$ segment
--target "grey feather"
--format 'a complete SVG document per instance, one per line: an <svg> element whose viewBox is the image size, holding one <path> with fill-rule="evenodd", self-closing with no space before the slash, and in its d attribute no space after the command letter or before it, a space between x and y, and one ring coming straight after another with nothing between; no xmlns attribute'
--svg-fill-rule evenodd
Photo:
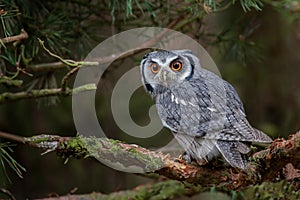
<svg viewBox="0 0 300 200"><path fill-rule="evenodd" d="M141 63L141 70L142 80L146 89L156 102L158 114L162 121L163 125L170 129L179 143L185 150L187 154L196 159L202 159L209 160L220 154L224 157L227 162L233 166L245 169L247 164L245 154L249 152L249 143L256 142L268 143L273 140L262 132L252 127L247 120L243 105L236 91L229 83L213 73L201 67L199 60L190 50L174 50L172 51L157 51L147 54L143 59ZM171 69L171 63L178 61L182 64L181 70L175 70ZM152 63L160 64L160 71L157 73L153 73L150 68Z"/></svg>
<svg viewBox="0 0 300 200"><path fill-rule="evenodd" d="M242 153L238 151L237 147L236 142L230 142L221 140L217 140L217 144L216 146L222 155L225 159L231 166L236 167L243 169L247 169L247 162Z"/></svg>

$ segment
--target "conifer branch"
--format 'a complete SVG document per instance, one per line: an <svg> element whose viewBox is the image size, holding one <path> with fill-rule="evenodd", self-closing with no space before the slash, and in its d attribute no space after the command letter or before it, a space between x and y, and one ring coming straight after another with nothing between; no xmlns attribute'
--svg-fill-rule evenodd
<svg viewBox="0 0 300 200"><path fill-rule="evenodd" d="M0 44L10 43L13 42L23 40L28 38L28 36L27 32L23 29L22 28L20 34L13 36L2 38L0 40L1 41Z"/></svg>
<svg viewBox="0 0 300 200"><path fill-rule="evenodd" d="M24 99L36 99L44 97L55 96L68 96L77 94L81 92L86 91L95 90L97 85L93 84L86 84L73 89L66 88L65 90L62 90L62 88L47 89L33 90L21 92L11 93L13 92L7 92L0 94L0 104L5 104L3 103L11 102Z"/></svg>
<svg viewBox="0 0 300 200"><path fill-rule="evenodd" d="M105 138L87 137L80 136L74 137L62 137L54 135L40 135L24 138L25 144L45 150L47 152L56 151L58 155L66 159L73 158L83 159L84 158L93 158L106 163L117 163L125 168L133 167L142 169L146 172L153 172L171 179L176 180L183 181L194 184L199 184L204 187L215 186L221 186L225 188L239 190L253 184L258 184L264 181L276 182L281 177L282 173L289 174L289 179L291 179L291 173L295 174L293 178L298 178L299 173L294 173L296 167L299 169L300 153L300 132L290 136L288 140L280 138L275 140L269 147L252 155L252 160L249 164L249 169L245 171L222 165L208 166L198 166L186 163L182 160L171 157L160 152L154 152L133 144L127 144L120 141ZM288 171L292 169L285 165L290 164L294 166L293 171Z"/></svg>

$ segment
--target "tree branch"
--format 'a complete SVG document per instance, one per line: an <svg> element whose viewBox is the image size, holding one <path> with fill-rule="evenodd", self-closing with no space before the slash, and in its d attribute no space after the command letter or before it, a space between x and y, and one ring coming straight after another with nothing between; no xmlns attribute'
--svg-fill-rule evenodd
<svg viewBox="0 0 300 200"><path fill-rule="evenodd" d="M17 142L21 143L25 143L25 141L24 137L23 137L16 135L8 133L1 131L0 132L0 138L6 139Z"/></svg>
<svg viewBox="0 0 300 200"><path fill-rule="evenodd" d="M43 41L39 39L39 43L48 54L57 59L61 61L59 62L47 63L42 64L30 65L26 67L26 70L33 72L49 71L64 68L67 66L76 67L85 63L87 63L84 65L93 65L102 64L106 63L111 62L117 59L123 59L146 50L144 49L154 44L166 34L169 31L165 30L158 34L153 38L150 39L141 45L141 46L134 49L130 49L119 54L119 55L103 57L95 60L92 62L85 62L69 60L64 59L57 55L53 53L48 49L45 46ZM181 16L175 20L170 23L167 27L168 29L172 29L185 17ZM179 24L181 25L175 28L179 28L185 24ZM194 21L197 18L193 18Z"/></svg>
<svg viewBox="0 0 300 200"><path fill-rule="evenodd" d="M1 38L0 40L1 40L0 44L3 43L8 43L16 41L23 40L28 38L28 36L27 32L23 29L21 29L21 33L17 35L4 38Z"/></svg>
<svg viewBox="0 0 300 200"><path fill-rule="evenodd" d="M0 83L3 84L7 85L8 86L14 86L19 87L23 84L23 80L15 80L9 77L5 76L1 75L3 76L0 75Z"/></svg>
<svg viewBox="0 0 300 200"><path fill-rule="evenodd" d="M120 191L108 194L97 193L95 192L88 194L84 194L80 195L72 194L66 196L54 197L39 199L42 200L63 200L67 199L78 200L103 199L110 200L117 199L166 199L166 197L170 198L182 195L191 195L197 193L201 191L202 187L189 184L184 184L180 182L172 180L166 180L160 182L139 186L131 190Z"/></svg>
<svg viewBox="0 0 300 200"><path fill-rule="evenodd" d="M53 62L51 63L43 63L39 64L31 65L26 66L26 70L30 72L36 72L53 71L59 69L65 68L67 65L62 62Z"/></svg>
<svg viewBox="0 0 300 200"><path fill-rule="evenodd" d="M276 181L282 171L289 162L297 168L299 167L300 137L300 132L290 136L288 140L281 139L277 139L266 149L256 153L252 156L252 160L249 165L249 171L244 171L230 167L216 166L212 167L198 166L188 164L181 160L176 159L158 152L154 152L138 146L134 144L128 144L118 141L106 138L84 137L80 136L76 137L63 137L51 135L41 135L25 138L25 144L43 149L47 152L52 151L56 151L58 155L66 159L71 157L80 158L93 158L112 164L117 163L125 168L133 167L143 169L149 172L153 171L158 174L163 175L171 179L193 183L197 183L203 186L210 186L214 185L221 186L228 189L242 189L249 185L260 183L265 180L272 181Z"/></svg>
<svg viewBox="0 0 300 200"><path fill-rule="evenodd" d="M237 190L241 190L254 198L258 194L266 194L266 188L278 188L278 191L285 194L288 187L289 193L297 199L300 195L296 185L290 184L289 186L284 180L291 180L299 177L299 170L293 167L299 168L300 132L292 135L287 140L283 139L277 139L266 149L253 154L248 171L239 170L231 167L221 165L209 166L197 166L188 164L183 161L158 152L154 152L138 146L134 144L127 144L119 141L106 138L86 137L81 136L73 137L62 137L54 135L39 135L25 138L6 133L0 132L0 138L4 138L22 143L45 150L45 154L54 150L58 155L67 160L72 157L80 159L87 158L93 158L110 163L118 163L118 166L142 168L155 173L175 180L166 180L160 179L159 182L140 186L132 190L116 192L106 195L99 193L95 193L79 195L72 194L67 196L48 198L53 200L66 198L79 199L101 198L110 199L116 199L120 198L127 199L138 197L145 199L150 196L156 196L160 198L168 192L167 196L192 195L203 191L204 187L209 187L213 186L220 189ZM259 186L251 187L246 187L254 184ZM283 180L279 183L278 180ZM272 197L272 192L269 193Z"/></svg>
<svg viewBox="0 0 300 200"><path fill-rule="evenodd" d="M71 70L62 78L61 85L61 90L62 92L66 92L67 88L67 83L71 76L75 74L80 68L82 66L78 66L76 67Z"/></svg>
<svg viewBox="0 0 300 200"><path fill-rule="evenodd" d="M197 196L193 196L192 199L208 199L207 193L205 194L208 190L205 188L197 184L188 184L188 183L171 180L159 180L159 182L150 183L148 184L139 186L130 190L126 190L115 192L108 194L104 194L95 192L88 194L70 194L63 196L55 196L46 198L42 198L38 200L64 200L68 199L73 200L79 200L102 199L108 200L125 199L189 199L182 196L191 196L197 194ZM231 192L231 194L227 191L222 188L215 188L209 191L209 199L220 199L220 196L218 195L218 191L222 192L226 192L228 195L228 200L231 195L231 199L247 199L300 199L300 192L295 185L289 183L285 181L275 182L276 183L268 182L264 182L263 184L245 188L245 190L238 192Z"/></svg>
<svg viewBox="0 0 300 200"><path fill-rule="evenodd" d="M5 103L19 100L24 99L39 98L43 97L56 96L68 96L77 94L84 91L94 90L96 89L96 85L94 84L86 84L73 89L66 88L65 90L62 90L62 88L49 89L33 90L28 91L24 92L19 92L15 93L7 92L0 94L0 104L4 104Z"/></svg>

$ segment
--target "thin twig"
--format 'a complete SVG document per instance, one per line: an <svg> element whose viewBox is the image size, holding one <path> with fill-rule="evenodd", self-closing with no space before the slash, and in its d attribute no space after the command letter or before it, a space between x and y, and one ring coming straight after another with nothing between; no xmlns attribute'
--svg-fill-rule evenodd
<svg viewBox="0 0 300 200"><path fill-rule="evenodd" d="M100 64L112 62L114 60L118 59L123 59L141 52L152 46L158 42L165 34L169 32L169 29L171 29L177 25L184 17L182 15L175 20L171 22L169 26L154 37L150 39L145 42L140 46L133 49L130 49L112 57L113 56L103 57L95 60L99 62L99 64Z"/></svg>
<svg viewBox="0 0 300 200"><path fill-rule="evenodd" d="M43 49L50 55L55 58L56 58L62 62L64 64L71 67L76 67L80 65L98 65L98 62L92 62L76 61L68 59L64 59L58 55L57 55L52 52L44 45L44 41L42 41L39 37L38 40Z"/></svg>
<svg viewBox="0 0 300 200"><path fill-rule="evenodd" d="M51 56L58 59L63 63L69 66L74 67L78 66L78 62L77 64L76 62L72 60L68 60L64 59L61 57L53 53L44 45L44 41L42 41L39 37L38 40L39 43L46 52Z"/></svg>
<svg viewBox="0 0 300 200"><path fill-rule="evenodd" d="M17 142L22 143L24 143L25 142L24 137L23 137L13 134L0 131L0 138L6 139Z"/></svg>
<svg viewBox="0 0 300 200"><path fill-rule="evenodd" d="M123 59L130 56L145 50L144 47L151 46L151 44L155 44L163 35L167 33L167 30L164 30L155 37L150 39L144 43L141 47L137 47L138 50L129 50L118 55L113 57L111 56L103 57L96 60L96 62L87 62L70 60L66 60L57 55L53 53L47 48L45 46L43 41L39 39L39 41L41 45L49 54L50 55L60 60L60 62L46 63L42 64L30 65L26 67L27 70L33 72L47 71L61 69L61 68L65 68L67 66L75 67L81 65L96 65L111 62L117 58L118 59ZM166 28L171 29L175 27L183 18L182 16L171 22Z"/></svg>
<svg viewBox="0 0 300 200"><path fill-rule="evenodd" d="M61 85L61 90L63 93L66 92L68 79L79 70L81 66L78 66L76 67L71 70L62 78Z"/></svg>
<svg viewBox="0 0 300 200"><path fill-rule="evenodd" d="M2 188L0 188L0 192L7 195L7 197L8 195L11 200L16 200L16 199L12 193L6 189Z"/></svg>
<svg viewBox="0 0 300 200"><path fill-rule="evenodd" d="M1 41L0 43L8 43L16 41L23 40L28 38L28 36L27 32L23 29L21 29L21 33L17 35L4 38L2 38L0 39Z"/></svg>
<svg viewBox="0 0 300 200"><path fill-rule="evenodd" d="M111 56L103 58L95 62L87 62L79 61L81 62L70 60L66 60L50 51L44 44L42 40L38 38L40 44L47 53L52 56L58 59L62 62L63 65L61 65L57 63L55 63L56 65L54 66L59 66L59 67L63 66L67 65L68 66L75 67L66 74L63 78L61 82L61 90L63 93L66 92L67 85L68 79L80 69L81 65L97 65L101 63L106 63L111 61L115 58L112 58ZM117 59L121 59L125 58L129 56L145 50L144 48L146 48L151 45L156 43L164 35L168 32L168 30L164 30L155 37L142 44L139 48L135 49L131 49L127 51L121 53L117 56L116 57ZM175 26L183 17L181 16L172 22L167 28L171 28Z"/></svg>

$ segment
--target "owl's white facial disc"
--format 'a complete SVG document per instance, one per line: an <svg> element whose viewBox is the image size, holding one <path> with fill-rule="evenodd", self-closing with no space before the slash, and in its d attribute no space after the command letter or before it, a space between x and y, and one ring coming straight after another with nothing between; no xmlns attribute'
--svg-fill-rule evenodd
<svg viewBox="0 0 300 200"><path fill-rule="evenodd" d="M173 56L165 58L152 58L151 61L156 63L161 66L165 66L163 67L165 68L169 67L165 65L168 65L172 61L178 58L178 56L176 55L174 56Z"/></svg>
<svg viewBox="0 0 300 200"><path fill-rule="evenodd" d="M193 73L194 67L190 61L191 59L188 58L188 56L182 55L175 51L174 52L170 51L156 51L152 52L145 56L141 63L141 68L142 78L145 84L150 84L154 89L156 85L162 85L166 87L174 87L184 81L192 77Z"/></svg>

